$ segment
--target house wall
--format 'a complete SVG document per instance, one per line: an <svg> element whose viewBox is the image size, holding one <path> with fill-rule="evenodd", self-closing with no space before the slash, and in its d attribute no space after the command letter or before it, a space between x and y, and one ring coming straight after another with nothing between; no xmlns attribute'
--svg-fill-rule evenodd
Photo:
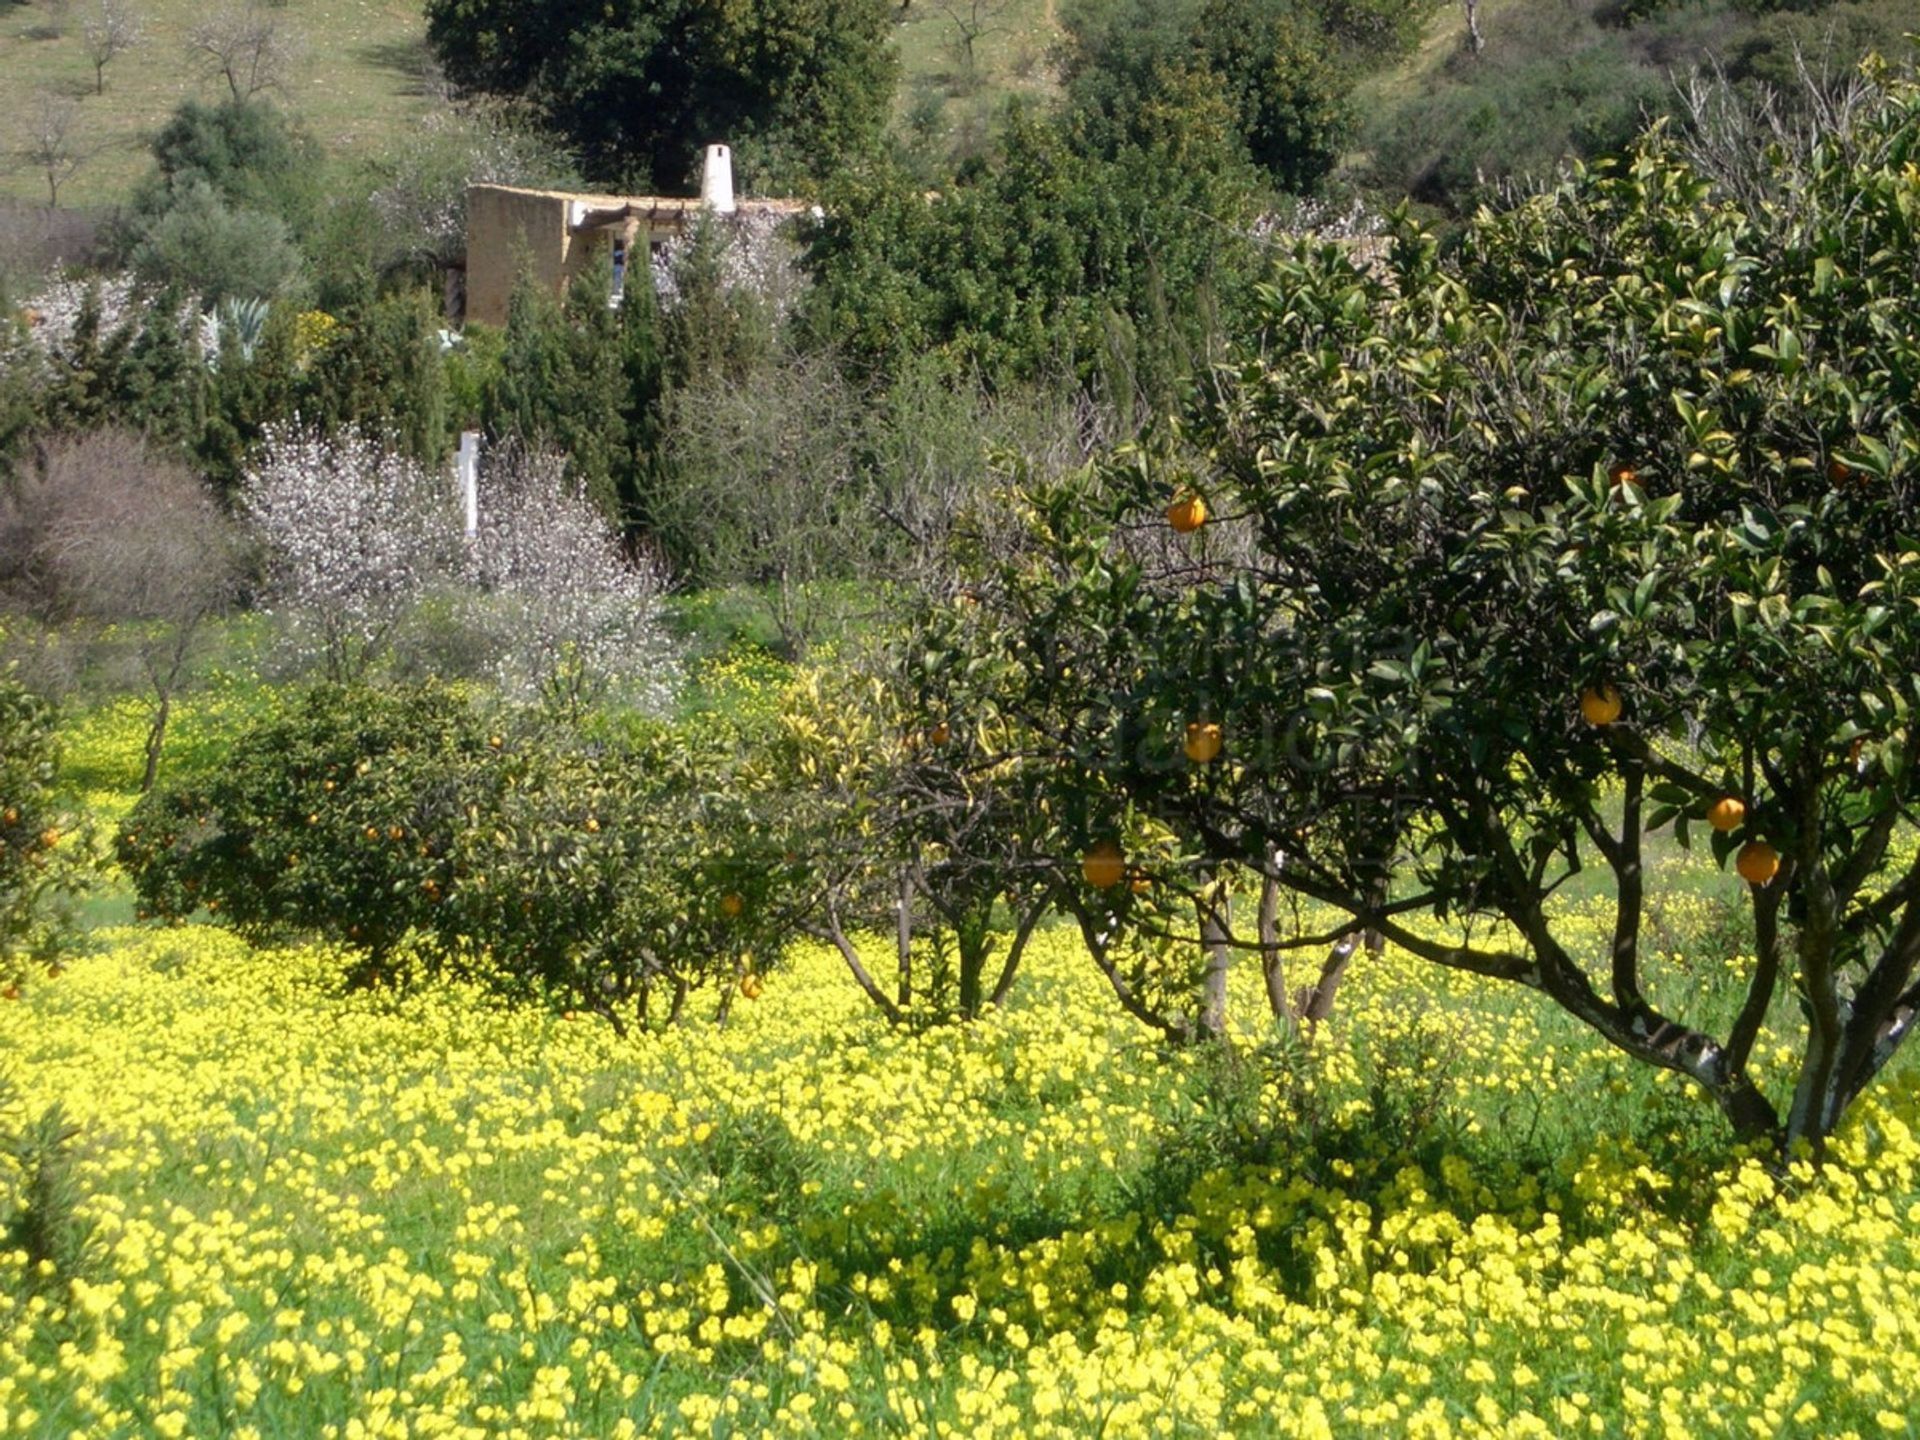
<svg viewBox="0 0 1920 1440"><path fill-rule="evenodd" d="M524 269L537 283L558 293L567 279L569 197L562 194L477 185L468 191L466 298L466 319L496 325L504 325L512 290Z"/></svg>
<svg viewBox="0 0 1920 1440"><path fill-rule="evenodd" d="M647 264L650 247L682 235L706 211L697 199L657 197L623 197L521 189L494 185L475 185L467 191L467 250L465 260L465 319L504 326L514 287L524 273L555 296L563 296L574 278L596 266L607 266L614 235L625 236L629 245L629 275L653 275ZM777 223L798 213L804 206L795 200L739 200L726 221L741 226ZM582 229L573 227L576 204L583 219Z"/></svg>

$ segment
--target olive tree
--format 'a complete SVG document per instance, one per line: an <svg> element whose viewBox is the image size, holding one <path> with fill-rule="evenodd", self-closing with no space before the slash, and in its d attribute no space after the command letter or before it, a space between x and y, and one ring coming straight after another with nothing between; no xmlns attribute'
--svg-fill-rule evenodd
<svg viewBox="0 0 1920 1440"><path fill-rule="evenodd" d="M1629 1055L1697 1081L1742 1137L1817 1148L1900 1049L1920 1012L1920 863L1908 842L1920 789L1920 551L1912 521L1920 476L1920 315L1910 300L1920 270L1919 87L1883 78L1835 124L1772 142L1773 183L1738 190L1714 182L1665 131L1469 228L1452 254L1403 217L1385 262L1363 267L1336 247L1301 248L1261 294L1263 342L1222 373L1205 413L1093 468L1025 489L1026 543L980 571L995 622L972 655L1007 657L1004 705L1043 738L1063 794L1082 797L1081 834L1130 814L1167 825L1198 858L1241 864L1342 918L1322 940L1371 929L1419 959L1536 991ZM1643 965L1649 835L1669 827L1740 873L1756 940L1724 1005L1681 1014ZM1553 900L1572 875L1598 866L1610 876L1614 917L1605 947L1584 946ZM1752 1063L1764 1025L1798 1054L1790 1078L1763 1084ZM1219 726L1218 754L1195 761L1182 741L1192 724Z"/></svg>

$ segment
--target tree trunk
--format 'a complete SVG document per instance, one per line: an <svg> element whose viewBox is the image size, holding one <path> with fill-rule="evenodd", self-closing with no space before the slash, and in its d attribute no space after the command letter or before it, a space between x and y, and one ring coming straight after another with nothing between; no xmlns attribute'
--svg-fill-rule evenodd
<svg viewBox="0 0 1920 1440"><path fill-rule="evenodd" d="M1184 1045L1196 1038L1191 1023L1186 1017L1166 1017L1146 1005L1114 964L1109 953L1108 936L1102 933L1093 914L1073 896L1067 896L1067 902L1078 923L1091 958L1107 979L1123 1009L1143 1023L1159 1031L1171 1042Z"/></svg>
<svg viewBox="0 0 1920 1440"><path fill-rule="evenodd" d="M904 1018L900 1009L874 981L861 960L857 950L845 934L836 916L830 914L825 926L815 930L816 936L832 943L842 956L857 983L868 997L892 1024L901 1024Z"/></svg>
<svg viewBox="0 0 1920 1440"><path fill-rule="evenodd" d="M1201 940L1206 959L1201 988L1201 1003L1198 1018L1198 1033L1203 1039L1224 1040L1227 1034L1227 981L1231 955L1226 912L1231 902L1223 892L1215 899L1203 899L1200 903Z"/></svg>
<svg viewBox="0 0 1920 1440"><path fill-rule="evenodd" d="M899 879L897 930L896 938L898 963L897 1003L903 1012L912 1004L912 900L914 885L911 870L903 867Z"/></svg>
<svg viewBox="0 0 1920 1440"><path fill-rule="evenodd" d="M987 1003L997 1007L1003 1004L1013 985L1023 953L1040 918L1044 907L1044 901L1035 901L1019 921L999 977Z"/></svg>
<svg viewBox="0 0 1920 1440"><path fill-rule="evenodd" d="M145 741L145 760L140 792L143 796L151 792L156 782L158 770L170 716L170 693L161 693Z"/></svg>
<svg viewBox="0 0 1920 1440"><path fill-rule="evenodd" d="M1263 877L1257 924L1265 993L1272 1018L1291 1029L1295 1018L1292 1004L1286 988L1285 955L1279 943L1278 924L1280 885L1277 876L1268 874Z"/></svg>
<svg viewBox="0 0 1920 1440"><path fill-rule="evenodd" d="M1301 990L1296 1002L1296 1017L1310 1030L1330 1016L1341 984L1352 957L1360 947L1361 937L1353 934L1336 942L1326 957L1315 985Z"/></svg>

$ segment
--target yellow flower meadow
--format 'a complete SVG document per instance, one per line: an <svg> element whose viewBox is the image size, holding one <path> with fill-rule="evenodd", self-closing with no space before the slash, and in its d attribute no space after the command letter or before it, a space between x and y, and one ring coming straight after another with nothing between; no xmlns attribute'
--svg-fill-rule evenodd
<svg viewBox="0 0 1920 1440"><path fill-rule="evenodd" d="M1252 974L1234 998L1241 1061L1165 1052L1121 1014L1068 930L1042 932L1012 1006L969 1027L885 1028L826 950L799 948L727 1022L619 1039L599 1022L515 1009L451 982L403 994L338 992L344 957L315 948L255 949L222 930L106 931L97 953L0 1008L0 1071L14 1087L2 1133L58 1098L82 1128L73 1157L90 1242L75 1273L29 1273L24 1251L0 1256L0 1436L604 1437L648 1435L1222 1436L1915 1435L1912 1377L1920 1371L1920 1098L1903 1070L1845 1131L1827 1170L1784 1177L1735 1158L1703 1183L1688 1170L1718 1123L1674 1082L1653 1080L1530 1002L1392 955L1361 964L1308 1059L1266 1027Z"/></svg>

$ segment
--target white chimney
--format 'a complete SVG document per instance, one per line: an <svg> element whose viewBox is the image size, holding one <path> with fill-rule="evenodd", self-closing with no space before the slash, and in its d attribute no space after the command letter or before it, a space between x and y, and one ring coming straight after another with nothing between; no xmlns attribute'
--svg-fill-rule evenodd
<svg viewBox="0 0 1920 1440"><path fill-rule="evenodd" d="M700 198L703 206L720 214L732 214L736 209L733 190L730 149L726 144L716 144L706 147Z"/></svg>

